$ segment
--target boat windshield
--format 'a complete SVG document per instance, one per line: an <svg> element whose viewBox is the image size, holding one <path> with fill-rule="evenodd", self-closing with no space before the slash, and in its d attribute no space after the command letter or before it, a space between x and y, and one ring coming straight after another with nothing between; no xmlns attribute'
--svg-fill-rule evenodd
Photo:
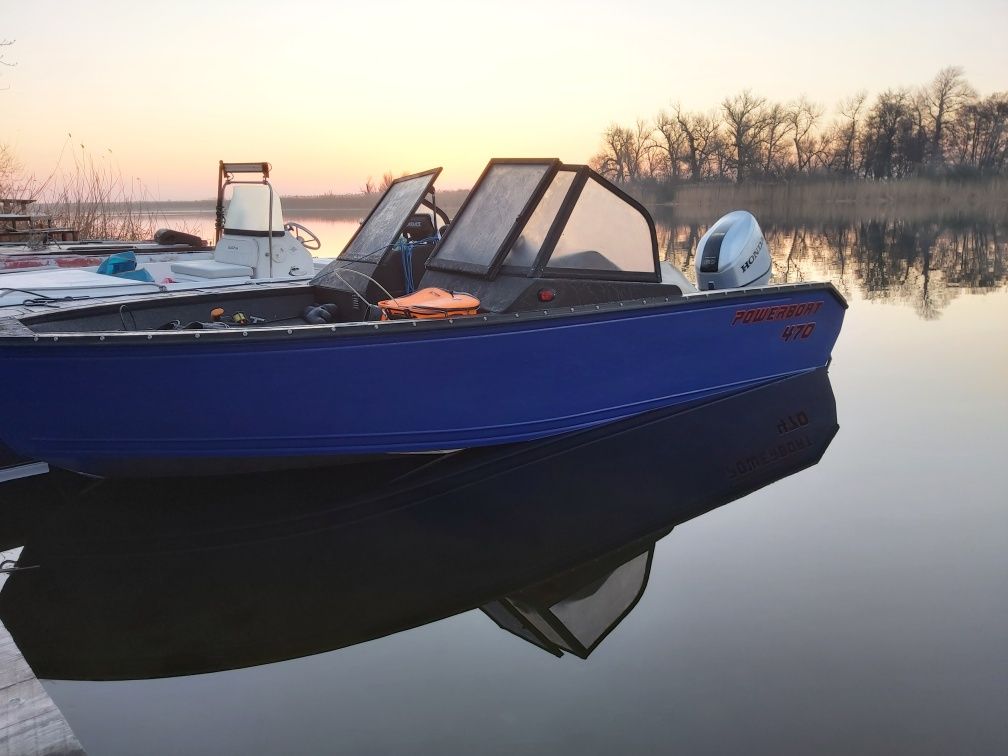
<svg viewBox="0 0 1008 756"><path fill-rule="evenodd" d="M535 263L543 247L546 237L575 178L576 172L572 170L562 170L557 173L520 234L512 245L503 265L531 268Z"/></svg>
<svg viewBox="0 0 1008 756"><path fill-rule="evenodd" d="M655 273L655 267L650 228L646 217L617 195L606 188L593 178L588 178L549 258L548 268L560 274L560 269L603 271L617 271L631 273Z"/></svg>
<svg viewBox="0 0 1008 756"><path fill-rule="evenodd" d="M399 235L404 225L430 190L441 169L437 168L427 172L395 179L333 263L317 275L313 283L317 283L326 276L330 266L352 261L378 262Z"/></svg>
<svg viewBox="0 0 1008 756"><path fill-rule="evenodd" d="M513 240L520 220L528 213L530 205L540 192L540 188L558 161L543 161L523 163L495 160L490 163L450 226L436 253L437 261L442 268L467 272L485 274L489 272L501 250Z"/></svg>
<svg viewBox="0 0 1008 756"><path fill-rule="evenodd" d="M659 280L657 239L653 223L644 207L587 166L563 165L557 160L492 160L462 207L428 264L429 268L493 277L502 266L508 274L651 281Z"/></svg>
<svg viewBox="0 0 1008 756"><path fill-rule="evenodd" d="M654 548L653 543L650 549L631 558L614 565L611 557L508 595L481 607L500 627L558 656L565 650L586 659L605 637L632 609L644 592L650 572Z"/></svg>

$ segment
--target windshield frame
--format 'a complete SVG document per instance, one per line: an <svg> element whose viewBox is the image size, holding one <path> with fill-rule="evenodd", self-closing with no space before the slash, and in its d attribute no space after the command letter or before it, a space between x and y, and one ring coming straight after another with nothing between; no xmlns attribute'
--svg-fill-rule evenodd
<svg viewBox="0 0 1008 756"><path fill-rule="evenodd" d="M656 228L651 214L642 203L586 165L566 164L557 159L494 158L489 162L460 208L442 240L435 249L427 265L431 270L461 273L491 280L500 274L533 278L555 278L629 281L655 283L662 281ZM640 271L600 270L584 268L550 268L549 263L584 189L589 181L593 181L638 212L646 222L650 239L653 269ZM438 255L441 245L451 234L456 222L464 216L471 199L479 192L487 175L497 165L548 165L547 169L500 245L486 265L453 260L439 260ZM574 172L574 177L549 227L534 261L531 265L504 264L514 244L524 231L554 179L561 171Z"/></svg>
<svg viewBox="0 0 1008 756"><path fill-rule="evenodd" d="M376 262L396 240L406 222L417 210L431 192L434 184L443 169L438 167L432 169L396 178L389 185L347 242L334 261L353 262ZM389 240L388 245L382 248L380 253L372 252L365 257L342 257L351 248L355 241L366 227L386 198L395 188L398 184L426 176L429 177L426 187L403 220L393 238Z"/></svg>
<svg viewBox="0 0 1008 756"><path fill-rule="evenodd" d="M556 158L494 158L490 160L457 212L452 222L435 248L427 264L428 269L449 272L462 273L492 279L496 277L511 247L520 234L561 165L561 161ZM458 223L466 217L467 209L471 209L471 200L477 196L485 180L494 167L501 165L528 165L547 166L546 170L498 247L485 265L456 260L447 260L439 259L439 252L443 244L450 238Z"/></svg>
<svg viewBox="0 0 1008 756"><path fill-rule="evenodd" d="M594 279L657 282L661 282L660 257L658 247L656 228L651 214L643 204L587 165L563 167L577 169L577 173L548 233L530 275L537 277ZM585 187L592 180L636 210L645 220L650 238L653 273L646 271L617 271L580 268L550 268L549 263Z"/></svg>

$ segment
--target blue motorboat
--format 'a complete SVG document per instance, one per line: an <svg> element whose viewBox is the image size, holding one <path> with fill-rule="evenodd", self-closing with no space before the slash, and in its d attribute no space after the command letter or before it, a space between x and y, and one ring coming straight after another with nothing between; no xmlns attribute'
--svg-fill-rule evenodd
<svg viewBox="0 0 1008 756"><path fill-rule="evenodd" d="M415 457L342 468L337 486L330 471L320 469L190 480L88 482L73 493L66 485L34 486L30 496L8 497L0 487L0 506L32 501L21 527L9 536L25 547L0 596L0 619L35 673L44 680L106 680L199 675L316 654L385 636L479 607L503 629L551 653L587 657L636 604L646 586L654 543L678 525L818 463L838 430L836 403L826 371L819 369L683 411L659 410L591 431L529 443L468 450L427 464ZM763 499L764 516L780 518L783 512ZM748 501L749 517L760 518L758 503ZM84 687L76 695L105 699ZM675 539L660 548L676 550Z"/></svg>
<svg viewBox="0 0 1008 756"><path fill-rule="evenodd" d="M391 454L436 452L530 440L579 431L662 408L691 404L825 366L840 330L847 303L830 283L769 285L770 254L759 228L747 213L732 214L711 227L697 254L698 287L660 260L654 224L644 207L589 168L552 159L491 160L451 224L438 232L436 213L428 216L433 233L410 232L422 205L435 208L433 187L439 168L394 181L338 258L308 283L253 285L216 292L166 294L0 320L0 352L6 380L0 396L0 438L17 453L71 470L103 476L204 473L358 460Z"/></svg>

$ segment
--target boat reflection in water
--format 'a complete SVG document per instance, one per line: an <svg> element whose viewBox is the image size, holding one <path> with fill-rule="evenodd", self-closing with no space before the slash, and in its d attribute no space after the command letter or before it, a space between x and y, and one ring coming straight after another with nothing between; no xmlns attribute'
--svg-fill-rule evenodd
<svg viewBox="0 0 1008 756"><path fill-rule="evenodd" d="M38 677L45 680L116 680L182 676L253 666L324 652L375 639L479 607L502 628L558 656L566 651L585 658L632 609L645 589L655 544L675 526L818 462L837 430L835 403L826 370L818 370L688 410L655 413L578 435L515 446L478 449L430 460L404 456L399 464L212 480L104 482L51 507L29 535L19 564L38 567L14 573L0 593L0 617Z"/></svg>

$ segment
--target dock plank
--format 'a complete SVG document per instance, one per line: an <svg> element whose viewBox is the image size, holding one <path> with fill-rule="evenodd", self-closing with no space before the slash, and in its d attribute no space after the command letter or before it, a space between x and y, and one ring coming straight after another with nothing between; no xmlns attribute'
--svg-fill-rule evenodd
<svg viewBox="0 0 1008 756"><path fill-rule="evenodd" d="M4 626L0 622L0 756L64 756L84 754L85 752L63 716L37 679ZM0 561L18 558L20 548L0 553ZM7 578L6 574L0 574L0 591Z"/></svg>

